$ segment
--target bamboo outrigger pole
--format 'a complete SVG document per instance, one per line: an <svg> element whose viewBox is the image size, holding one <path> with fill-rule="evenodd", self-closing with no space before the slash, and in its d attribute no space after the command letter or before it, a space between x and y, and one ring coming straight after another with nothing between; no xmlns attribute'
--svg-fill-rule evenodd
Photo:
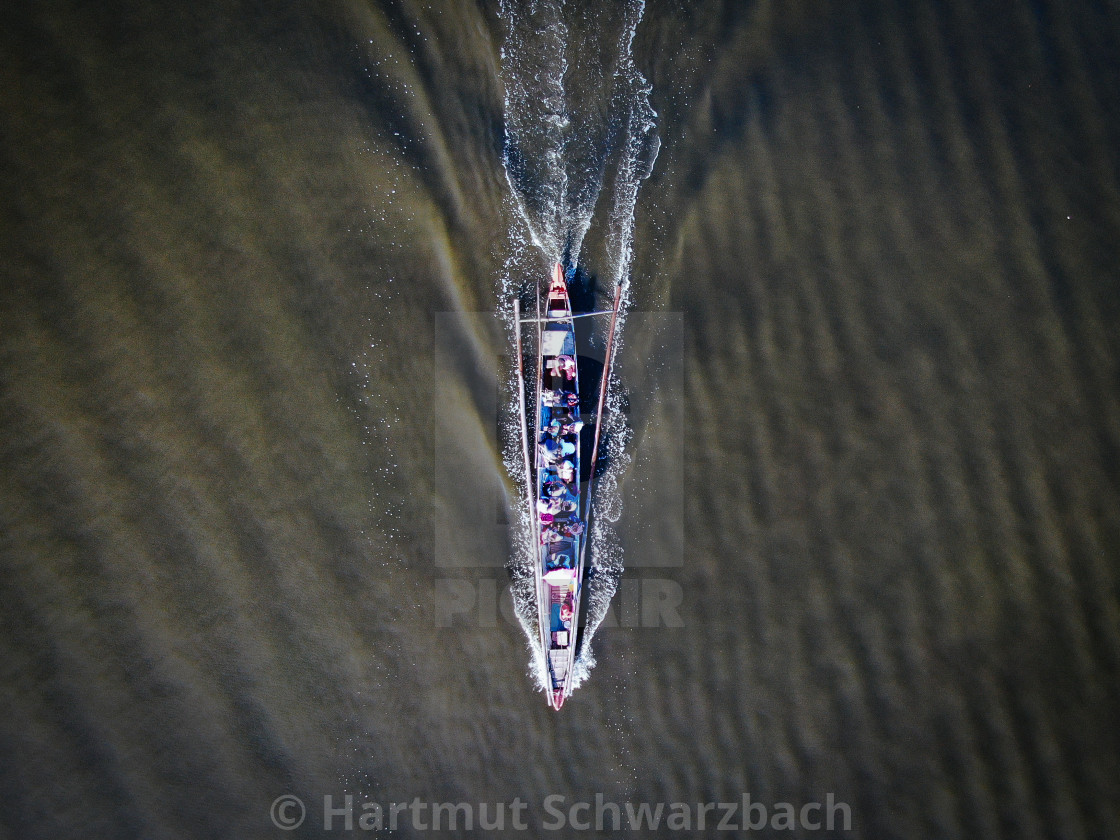
<svg viewBox="0 0 1120 840"><path fill-rule="evenodd" d="M589 525L591 501L605 399L609 381L610 367L613 356L615 329L621 297L622 283L618 283L616 290L611 322L608 334L607 347L603 370L600 382L595 431L583 520L585 528L580 546L577 576L578 581L573 614L578 615L585 573L586 552L591 536ZM563 682L562 695L566 697L569 693L574 671L574 657Z"/></svg>
<svg viewBox="0 0 1120 840"><path fill-rule="evenodd" d="M539 557L540 547L540 520L537 512L533 494L534 480L529 451L529 435L527 425L521 332L522 326L519 301L515 297L514 304L518 363L519 413L521 426L522 452L524 461L526 498L533 536L534 573L538 608L541 601L541 590L542 582ZM538 616L538 630L540 634L541 644L545 644L545 634L542 616Z"/></svg>
<svg viewBox="0 0 1120 840"><path fill-rule="evenodd" d="M539 527L539 518L535 516L536 510L533 500L532 484L533 480L529 451L525 399L525 388L523 370L520 311L519 301L514 299L514 308L517 338L516 343L518 359L518 390L522 445L525 473L526 500L531 523L535 522L534 534Z"/></svg>
<svg viewBox="0 0 1120 840"><path fill-rule="evenodd" d="M608 334L606 354L600 385L593 445L583 520L585 529L580 554L579 566L582 573L587 546L590 541L590 511L595 471L606 395L609 383L610 368L613 356L615 330L621 297L622 281L617 284L611 322Z"/></svg>

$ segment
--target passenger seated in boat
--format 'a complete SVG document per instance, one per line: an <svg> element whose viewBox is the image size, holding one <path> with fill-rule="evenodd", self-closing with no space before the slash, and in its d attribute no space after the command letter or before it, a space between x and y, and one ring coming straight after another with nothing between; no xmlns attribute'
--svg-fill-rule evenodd
<svg viewBox="0 0 1120 840"><path fill-rule="evenodd" d="M573 409L567 406L549 407L550 420L558 420L563 424L571 424L576 422L576 414Z"/></svg>
<svg viewBox="0 0 1120 840"><path fill-rule="evenodd" d="M551 360L546 363L546 367L553 376L569 381L574 380L576 373L576 361L571 355L560 355Z"/></svg>
<svg viewBox="0 0 1120 840"><path fill-rule="evenodd" d="M545 430L541 434L541 439L547 436L559 439L568 439L573 443L578 442L578 435L584 425L582 421L577 421L571 422L569 417L569 422L562 422L558 419L552 419Z"/></svg>
<svg viewBox="0 0 1120 840"><path fill-rule="evenodd" d="M541 533L541 544L546 545L563 540L565 537L559 533L554 524L550 523L542 526Z"/></svg>
<svg viewBox="0 0 1120 840"><path fill-rule="evenodd" d="M573 491L574 488L564 484L553 475L546 477L546 481L544 487L544 494L550 499L559 499L563 501L575 503L577 501L577 497Z"/></svg>
<svg viewBox="0 0 1120 840"><path fill-rule="evenodd" d="M572 485L576 477L574 464L569 460L564 460L559 463L556 468L559 479L566 485Z"/></svg>
<svg viewBox="0 0 1120 840"><path fill-rule="evenodd" d="M561 455L561 442L547 435L544 435L538 443L538 464L542 467L549 467L554 465L559 459Z"/></svg>
<svg viewBox="0 0 1120 840"><path fill-rule="evenodd" d="M542 495L542 497L546 495L553 498L557 497L567 500L576 501L578 497L578 489L574 481L570 482L563 482L555 472L555 466L545 476L545 487L548 488Z"/></svg>
<svg viewBox="0 0 1120 840"><path fill-rule="evenodd" d="M580 520L576 519L575 521L558 521L554 520L553 524L558 534L564 538L575 538L584 532L584 523Z"/></svg>
<svg viewBox="0 0 1120 840"><path fill-rule="evenodd" d="M569 441L557 440L545 436L543 441L538 444L538 462L540 467L553 467L560 459L571 457L575 452L576 448L575 444Z"/></svg>
<svg viewBox="0 0 1120 840"><path fill-rule="evenodd" d="M556 519L566 519L570 518L568 515L576 510L576 503L572 500L566 497L569 495L565 493L552 498L539 500L538 504L541 511L552 515Z"/></svg>
<svg viewBox="0 0 1120 840"><path fill-rule="evenodd" d="M570 620L574 612L574 596L569 592L565 597L561 605L561 616L562 620Z"/></svg>
<svg viewBox="0 0 1120 840"><path fill-rule="evenodd" d="M537 506L541 521L548 523L566 521L574 515L577 506L575 502L558 497L538 500Z"/></svg>
<svg viewBox="0 0 1120 840"><path fill-rule="evenodd" d="M578 405L579 400L578 396L574 393L564 390L543 389L541 392L541 400L543 405L550 407L559 407L563 406L572 407Z"/></svg>
<svg viewBox="0 0 1120 840"><path fill-rule="evenodd" d="M573 611L573 605L567 600L561 603L552 603L550 609L550 629L553 633L570 630Z"/></svg>
<svg viewBox="0 0 1120 840"><path fill-rule="evenodd" d="M556 632L570 630L574 609L574 605L569 595L562 603L555 603L551 604L550 615L551 632Z"/></svg>
<svg viewBox="0 0 1120 840"><path fill-rule="evenodd" d="M559 553L550 558L546 564L546 572L550 572L559 569L574 569L575 563L572 555L565 553Z"/></svg>
<svg viewBox="0 0 1120 840"><path fill-rule="evenodd" d="M543 405L547 407L553 408L565 406L573 406L579 401L575 394L561 389L543 389L541 392L541 400Z"/></svg>
<svg viewBox="0 0 1120 840"><path fill-rule="evenodd" d="M567 435L577 436L585 424L581 421L576 421L566 424L562 424L560 432L561 436L569 436Z"/></svg>

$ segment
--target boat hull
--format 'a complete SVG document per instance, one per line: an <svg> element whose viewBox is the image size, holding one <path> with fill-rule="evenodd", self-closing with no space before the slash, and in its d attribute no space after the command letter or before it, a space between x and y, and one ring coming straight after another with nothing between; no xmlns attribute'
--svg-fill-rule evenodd
<svg viewBox="0 0 1120 840"><path fill-rule="evenodd" d="M547 290L542 296L538 288L536 318L522 319L518 301L513 301L517 328L518 385L527 499L534 538L534 566L539 622L539 641L547 675L546 692L550 706L559 709L571 692L579 638L580 597L585 576L588 535L585 530L592 513L590 502L599 448L601 426L623 284L616 285L613 309L573 315L566 278L560 263L553 267ZM611 315L606 348L606 357L600 381L586 487L581 487L580 451L584 424L580 414L580 397L575 324L577 318ZM522 326L531 323L537 327L537 367L530 425L526 403Z"/></svg>
<svg viewBox="0 0 1120 840"><path fill-rule="evenodd" d="M558 709L570 691L577 641L579 605L583 575L582 560L583 522L580 516L580 435L582 428L579 405L579 384L575 330L567 284L560 264L555 264L546 294L539 326L538 386L536 392L534 465L535 471L536 571L541 642L546 664L550 705Z"/></svg>

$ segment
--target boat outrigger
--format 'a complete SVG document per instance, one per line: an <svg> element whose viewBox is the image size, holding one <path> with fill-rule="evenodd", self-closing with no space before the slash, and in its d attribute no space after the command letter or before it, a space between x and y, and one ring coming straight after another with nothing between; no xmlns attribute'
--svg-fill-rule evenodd
<svg viewBox="0 0 1120 840"><path fill-rule="evenodd" d="M573 314L565 274L559 262L553 268L541 313L541 289L537 289L537 318L522 318L516 301L519 403L528 510L534 533L534 571L538 603L539 638L548 678L547 692L549 705L558 710L570 694L577 647L581 596L587 565L592 490L622 286L617 285L612 310ZM580 443L585 424L580 415L579 376L574 319L598 315L612 315L594 422L594 435L586 486L581 488ZM521 332L523 324L537 325L537 360L533 443L529 439Z"/></svg>

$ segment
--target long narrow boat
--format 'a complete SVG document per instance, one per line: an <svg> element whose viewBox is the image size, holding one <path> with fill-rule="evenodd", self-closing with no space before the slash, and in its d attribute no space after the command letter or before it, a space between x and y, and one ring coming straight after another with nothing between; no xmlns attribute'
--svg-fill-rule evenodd
<svg viewBox="0 0 1120 840"><path fill-rule="evenodd" d="M598 451L599 436L621 290L618 286L612 311L573 314L563 267L557 262L553 269L541 313L539 289L537 318L522 319L516 302L522 444L527 479L526 498L534 531L536 588L538 601L539 639L548 677L548 702L557 710L570 694L577 649L580 602L585 574L591 492ZM579 376L575 329L576 317L612 314L595 423L591 462L586 488L580 488L580 439L585 425L580 415ZM538 332L537 375L532 442L526 415L521 327L535 322Z"/></svg>

